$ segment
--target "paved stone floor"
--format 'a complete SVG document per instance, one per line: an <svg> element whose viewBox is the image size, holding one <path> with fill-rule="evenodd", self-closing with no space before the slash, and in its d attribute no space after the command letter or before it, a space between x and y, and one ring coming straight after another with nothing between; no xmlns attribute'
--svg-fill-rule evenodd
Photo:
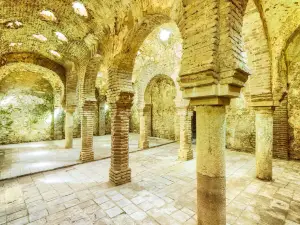
<svg viewBox="0 0 300 225"><path fill-rule="evenodd" d="M73 165L80 163L79 158L81 146L81 139L77 138L74 141L74 149L64 149L65 140L53 141L49 141L29 143L5 145L0 146L0 180L38 172L45 171L66 166ZM105 136L94 136L94 147L95 159L97 160L111 156L111 138L110 134ZM131 133L129 140L129 150L132 152L138 150L138 141L139 135ZM164 144L172 142L172 141L165 139L150 137L149 140L150 147L158 146Z"/></svg>
<svg viewBox="0 0 300 225"><path fill-rule="evenodd" d="M110 159L106 159L89 163L83 164L8 180L0 181L0 224L84 224L117 224L121 225L142 224L154 224L171 225L184 224L188 225L196 224L196 183L195 160L181 162L177 160L178 143L174 143L163 146L130 154L130 166L132 170L132 182L118 187L113 187L108 181L108 174ZM245 225L249 224L290 225L300 224L300 162L290 161L274 160L273 168L274 182L265 182L255 179L255 160L253 155L238 152L226 151L227 197L227 224L238 224Z"/></svg>

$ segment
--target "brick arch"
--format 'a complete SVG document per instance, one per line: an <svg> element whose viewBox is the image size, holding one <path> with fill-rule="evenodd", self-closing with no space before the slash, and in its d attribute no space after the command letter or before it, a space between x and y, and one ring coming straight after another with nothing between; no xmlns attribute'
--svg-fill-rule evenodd
<svg viewBox="0 0 300 225"><path fill-rule="evenodd" d="M149 120L146 126L148 130L147 132L153 136L165 138L170 139L175 139L176 133L175 127L176 115L176 106L175 101L177 92L174 80L170 76L164 75L156 75L151 79L146 88L144 96L145 106L144 110L149 110L147 115ZM162 95L157 96L153 95L154 87L159 84L159 91ZM170 88L169 84L171 84L171 88L167 90L172 92L164 92L166 89L161 89L163 83L167 83ZM174 97L173 101L171 101L170 97ZM164 93L161 93L162 90Z"/></svg>
<svg viewBox="0 0 300 225"><path fill-rule="evenodd" d="M25 52L21 51L23 52L9 52L1 55L0 60L0 66L3 66L10 63L15 63L20 62L34 64L48 69L52 71L57 74L64 83L65 83L66 79L66 71L64 66L60 64L55 61L48 58L41 54L30 52Z"/></svg>
<svg viewBox="0 0 300 225"><path fill-rule="evenodd" d="M0 81L6 77L8 75L15 72L29 72L34 73L41 76L50 83L53 89L55 101L55 106L59 106L64 102L65 92L65 86L63 80L54 72L42 66L30 63L18 62L16 63L9 63L4 65L0 67Z"/></svg>
<svg viewBox="0 0 300 225"><path fill-rule="evenodd" d="M151 79L148 83L144 91L144 98L145 104L150 104L151 102L151 100L149 94L151 93L151 89L152 89L154 84L158 82L157 81L160 79L163 79L171 81L174 86L174 88L176 88L175 83L175 82L170 76L166 75L158 74L160 75L156 75L153 77Z"/></svg>
<svg viewBox="0 0 300 225"><path fill-rule="evenodd" d="M170 63L171 67L165 66L167 67L161 66L164 65L154 62L149 64L147 63L144 68L140 71L137 62L147 62L147 59L141 58L137 58L135 61L135 67L134 65L132 80L138 86L135 86L136 90L136 100L138 108L143 108L144 102L144 96L145 90L148 84L151 80L153 78L159 74L164 74L168 76L173 80L176 87L177 96L176 97L177 99L181 99L181 93L179 85L176 80L178 76L180 71L180 67L182 51L182 40L179 29L176 23L172 22L170 23L165 23L160 26L154 29L144 41L142 45L139 50L142 51L146 41L151 41L151 43L160 44L158 45L164 46L164 43L161 43L158 37L160 29L168 29L172 31L172 34L177 41L172 45L168 46L173 50L172 53L172 60L170 57ZM160 59L164 58L164 55L161 56ZM156 56L154 55L146 55L149 56Z"/></svg>
<svg viewBox="0 0 300 225"><path fill-rule="evenodd" d="M95 55L89 62L87 66L86 72L83 78L83 95L84 101L86 100L91 101L95 101L96 99L96 94L95 96L96 90L96 81L98 72L100 67L100 63L102 62L102 57L99 55Z"/></svg>
<svg viewBox="0 0 300 225"><path fill-rule="evenodd" d="M137 53L140 47L149 34L156 28L165 23L171 22L172 21L170 17L166 15L162 14L153 14L144 16L141 23L133 27L128 33L126 40L123 41L122 45L122 49L113 59L108 69L108 83L109 87L108 94L108 101L113 102L117 99L118 93L125 92L129 92L133 93L132 86L132 74ZM115 90L117 91L110 91Z"/></svg>
<svg viewBox="0 0 300 225"><path fill-rule="evenodd" d="M283 25L280 30L281 35L279 35L277 39L271 40L273 46L277 47L273 49L272 58L272 71L273 78L272 80L273 86L274 100L279 101L282 97L285 91L284 87L282 87L281 75L280 73L282 58L286 49L293 38L299 31L300 29L299 23L300 19L300 11L297 11L292 15L287 18L286 23L283 23Z"/></svg>
<svg viewBox="0 0 300 225"><path fill-rule="evenodd" d="M251 75L247 83L246 88L246 93L250 94L252 102L258 102L263 100L273 102L272 95L272 79L271 68L272 64L271 59L270 42L266 24L262 10L261 6L257 0L249 0L247 6L243 20L243 26L242 35L244 43L245 50L247 55L247 64L251 71Z"/></svg>

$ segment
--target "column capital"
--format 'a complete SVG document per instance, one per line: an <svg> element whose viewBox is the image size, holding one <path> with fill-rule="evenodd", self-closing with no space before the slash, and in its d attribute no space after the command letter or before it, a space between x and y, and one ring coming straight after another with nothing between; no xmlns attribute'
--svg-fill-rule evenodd
<svg viewBox="0 0 300 225"><path fill-rule="evenodd" d="M76 106L67 106L69 107L65 108L65 112L72 113L74 113L76 109Z"/></svg>
<svg viewBox="0 0 300 225"><path fill-rule="evenodd" d="M144 113L147 113L151 111L152 105L153 104L145 104L144 106L138 109L139 113L142 115L144 115Z"/></svg>
<svg viewBox="0 0 300 225"><path fill-rule="evenodd" d="M134 93L132 92L120 92L117 97L115 102L111 103L110 104L112 108L130 108L132 105Z"/></svg>
<svg viewBox="0 0 300 225"><path fill-rule="evenodd" d="M188 105L190 106L182 106L176 107L177 115L180 116L188 116L186 115L192 116L193 114L193 108L195 107Z"/></svg>
<svg viewBox="0 0 300 225"><path fill-rule="evenodd" d="M226 97L214 96L216 97L207 97L197 98L191 99L191 105L194 106L218 106L229 105L230 103L230 98Z"/></svg>
<svg viewBox="0 0 300 225"><path fill-rule="evenodd" d="M273 114L275 109L275 107L273 106L257 106L253 107L252 105L252 107L256 113L267 114Z"/></svg>
<svg viewBox="0 0 300 225"><path fill-rule="evenodd" d="M85 100L83 104L82 108L86 110L94 110L94 108L96 105L97 102L94 98L94 100Z"/></svg>

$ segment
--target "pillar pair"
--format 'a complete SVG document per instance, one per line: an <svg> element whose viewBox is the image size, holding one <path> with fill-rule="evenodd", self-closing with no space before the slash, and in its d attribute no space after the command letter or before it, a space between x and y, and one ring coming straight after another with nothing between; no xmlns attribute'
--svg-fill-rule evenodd
<svg viewBox="0 0 300 225"><path fill-rule="evenodd" d="M198 224L226 224L226 190L225 167L225 154L226 131L225 106L221 105L214 106L196 106L197 119L197 190ZM272 153L273 131L273 107L260 107L256 109L256 177L263 180L272 180Z"/></svg>
<svg viewBox="0 0 300 225"><path fill-rule="evenodd" d="M191 108L184 106L186 107L178 107L177 110L177 115L179 119L179 134L180 140L179 159L185 161L193 159L193 152L191 146L191 125L192 113L193 115ZM151 104L147 104L139 111L140 115L140 129L139 148L141 149L145 149L149 148L149 142L148 137L150 136L151 116L151 109L152 105Z"/></svg>

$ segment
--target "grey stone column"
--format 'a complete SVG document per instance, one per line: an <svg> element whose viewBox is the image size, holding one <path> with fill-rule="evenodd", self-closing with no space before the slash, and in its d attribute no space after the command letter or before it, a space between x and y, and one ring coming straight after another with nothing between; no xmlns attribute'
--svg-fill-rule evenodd
<svg viewBox="0 0 300 225"><path fill-rule="evenodd" d="M180 140L180 145L179 154L178 158L183 161L185 161L193 159L193 155L191 139L192 132L191 131L191 120L193 112L189 107L180 107L182 108L177 108L177 113L179 118L180 130L179 128Z"/></svg>
<svg viewBox="0 0 300 225"><path fill-rule="evenodd" d="M75 109L71 108L73 109L66 109L65 118L65 148L68 149L72 148L73 146L73 136L74 120L73 116Z"/></svg>
<svg viewBox="0 0 300 225"><path fill-rule="evenodd" d="M226 128L225 111L225 106L221 105L221 106L196 106L197 120L197 141L196 145L197 155L197 192L198 224L209 225L226 225L226 193L225 170L225 132Z"/></svg>
<svg viewBox="0 0 300 225"><path fill-rule="evenodd" d="M63 111L62 107L58 106L57 105L54 109L54 123L53 121L54 128L53 139L55 140L59 140L63 139Z"/></svg>
<svg viewBox="0 0 300 225"><path fill-rule="evenodd" d="M105 135L106 125L106 116L105 105L105 101L100 101L99 106L99 136L103 136Z"/></svg>
<svg viewBox="0 0 300 225"><path fill-rule="evenodd" d="M149 128L148 130L149 124L150 122L151 124L151 114L150 116L151 110L151 104L146 104L143 109L140 110L140 131L139 144L139 148L141 149L145 149L149 148L149 142L148 138L149 134Z"/></svg>
<svg viewBox="0 0 300 225"><path fill-rule="evenodd" d="M256 178L263 180L272 180L272 162L273 140L273 117L274 107L255 107L256 119L255 123L256 127Z"/></svg>

